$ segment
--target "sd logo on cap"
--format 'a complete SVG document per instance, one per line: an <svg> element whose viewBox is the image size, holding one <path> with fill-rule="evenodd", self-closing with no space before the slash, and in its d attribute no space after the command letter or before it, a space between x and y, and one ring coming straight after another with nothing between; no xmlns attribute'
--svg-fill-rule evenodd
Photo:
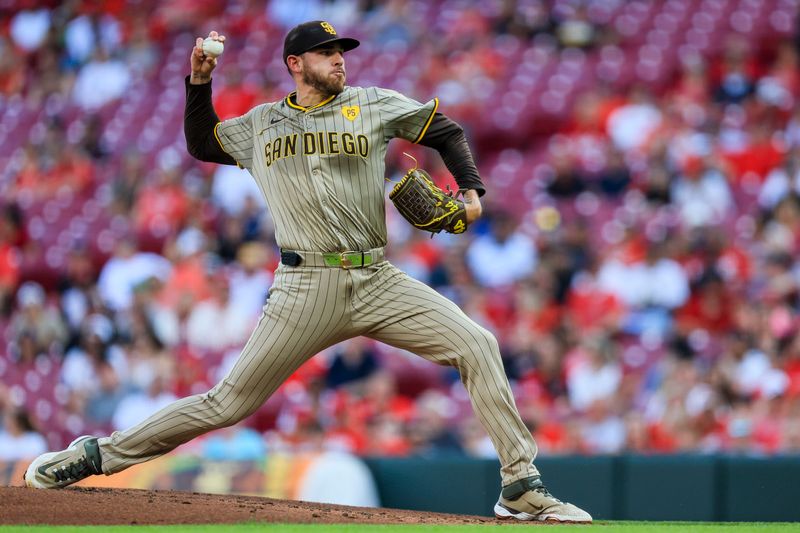
<svg viewBox="0 0 800 533"><path fill-rule="evenodd" d="M320 46L336 42L341 44L345 52L353 49L359 46L360 42L356 39L344 37L339 37L333 26L329 23L325 21L310 21L299 25L291 29L286 36L284 44L283 59L285 64L289 55L300 55Z"/></svg>

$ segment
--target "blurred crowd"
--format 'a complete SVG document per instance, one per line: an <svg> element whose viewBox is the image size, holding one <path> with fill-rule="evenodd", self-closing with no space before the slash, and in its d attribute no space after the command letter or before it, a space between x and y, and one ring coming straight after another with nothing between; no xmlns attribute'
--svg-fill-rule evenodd
<svg viewBox="0 0 800 533"><path fill-rule="evenodd" d="M800 76L796 0L670 0L658 3L580 0L405 1L331 0L220 0L198 4L183 0L43 1L0 1L0 415L0 460L13 460L63 446L76 435L125 429L180 396L204 392L227 372L260 316L278 259L269 213L249 175L238 169L191 161L181 145L182 87L193 37L213 28L231 37L214 84L217 113L228 118L291 90L277 50L288 27L322 17L365 43L347 57L351 84L377 82L423 100L440 95L443 111L464 125L487 187L484 217L466 235L427 237L388 210L390 261L449 297L497 336L518 406L542 453L796 453L800 451ZM493 458L493 447L473 414L457 372L360 337L330 348L308 361L252 418L186 446L211 458L251 459L277 449L339 449L363 455L460 454ZM395 179L406 165L399 152L411 150L443 185L450 179L438 156L396 141L388 155L388 176ZM136 111L153 96L151 116Z"/></svg>

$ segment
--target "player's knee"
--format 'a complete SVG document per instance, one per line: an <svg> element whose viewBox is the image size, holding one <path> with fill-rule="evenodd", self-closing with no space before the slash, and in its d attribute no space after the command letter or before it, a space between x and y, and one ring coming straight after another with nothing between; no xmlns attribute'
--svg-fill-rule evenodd
<svg viewBox="0 0 800 533"><path fill-rule="evenodd" d="M483 351L488 352L499 355L499 344L494 334L485 328L479 326L476 336L479 340L479 344L483 347Z"/></svg>
<svg viewBox="0 0 800 533"><path fill-rule="evenodd" d="M226 427L234 425L250 414L250 411L241 408L240 404L242 396L235 391L229 382L223 381L203 395L204 402L207 406L207 417L211 421L215 427Z"/></svg>
<svg viewBox="0 0 800 533"><path fill-rule="evenodd" d="M478 359L500 359L499 344L494 335L489 331L481 326L476 325L470 336L475 341L468 344L468 349L461 356L471 362L475 362Z"/></svg>
<svg viewBox="0 0 800 533"><path fill-rule="evenodd" d="M499 356L500 354L499 344L494 334L493 334L487 330L482 328L484 332L484 337L483 339L487 346L490 352Z"/></svg>

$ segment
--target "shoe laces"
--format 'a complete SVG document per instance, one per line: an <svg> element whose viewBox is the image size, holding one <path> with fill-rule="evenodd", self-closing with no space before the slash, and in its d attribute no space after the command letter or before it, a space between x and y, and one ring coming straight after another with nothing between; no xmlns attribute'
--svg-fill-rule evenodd
<svg viewBox="0 0 800 533"><path fill-rule="evenodd" d="M554 500L559 503L563 503L559 499L552 495L544 484L540 484L532 489L533 491L538 493L550 499Z"/></svg>
<svg viewBox="0 0 800 533"><path fill-rule="evenodd" d="M58 483L72 480L79 480L85 478L94 473L94 469L90 465L85 456L77 460L68 464L53 469L52 473Z"/></svg>

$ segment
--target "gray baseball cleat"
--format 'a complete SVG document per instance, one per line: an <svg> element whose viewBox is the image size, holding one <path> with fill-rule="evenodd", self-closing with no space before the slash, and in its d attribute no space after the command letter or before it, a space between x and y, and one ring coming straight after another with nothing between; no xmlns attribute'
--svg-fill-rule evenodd
<svg viewBox="0 0 800 533"><path fill-rule="evenodd" d="M592 517L585 511L572 504L563 502L551 495L541 480L539 475L517 481L503 488L499 499L494 508L496 518L503 520L512 518L523 521L542 521L580 523L592 523Z"/></svg>
<svg viewBox="0 0 800 533"><path fill-rule="evenodd" d="M75 439L64 451L45 453L36 458L29 466L24 475L25 482L28 487L43 489L62 488L77 482L92 475L102 474L101 463L101 457L97 438L90 436L82 436Z"/></svg>

